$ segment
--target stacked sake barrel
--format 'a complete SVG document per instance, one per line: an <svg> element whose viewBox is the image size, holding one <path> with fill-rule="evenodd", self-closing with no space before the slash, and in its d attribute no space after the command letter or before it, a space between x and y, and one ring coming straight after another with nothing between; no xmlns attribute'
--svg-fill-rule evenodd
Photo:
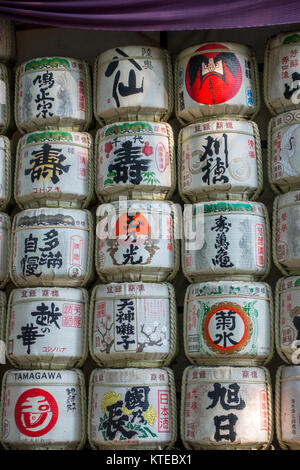
<svg viewBox="0 0 300 470"><path fill-rule="evenodd" d="M14 286L10 293L7 306L5 341L7 358L12 367L3 376L1 406L1 442L5 449L81 449L86 441L86 412L85 379L82 368L88 353L88 294L86 287L93 276L93 254L94 226L92 214L87 208L93 196L93 151L92 138L87 132L91 124L92 114L90 72L87 64L83 60L60 57L44 57L31 60L17 67L15 91L15 119L17 127L22 135L17 144L14 189L14 197L19 209L13 218L10 263L10 276Z"/></svg>
<svg viewBox="0 0 300 470"><path fill-rule="evenodd" d="M7 298L4 290L9 282L9 271L8 269L10 246L11 222L8 213L11 209L12 197L12 173L14 165L14 151L11 136L13 129L13 105L12 78L11 67L15 59L16 46L14 26L12 22L0 19L1 34L0 49L0 212L0 223L1 227L0 244L0 257L1 261L0 270L0 361L0 368L6 363L5 344L5 334L6 308ZM0 391L0 398L2 395L2 391ZM1 378L3 371L1 370Z"/></svg>
<svg viewBox="0 0 300 470"><path fill-rule="evenodd" d="M183 50L175 59L175 115L182 126L178 137L179 189L182 200L186 203L184 213L184 237L182 243L182 270L190 284L186 291L184 309L184 341L185 353L191 365L185 369L182 382L181 436L184 446L189 449L266 449L271 445L273 434L272 398L270 374L266 366L273 356L273 309L271 287L264 281L270 269L270 241L268 213L265 205L257 201L263 186L261 148L258 126L253 120L259 108L259 96L256 60L253 51L244 45L231 43L206 43Z"/></svg>
<svg viewBox="0 0 300 470"><path fill-rule="evenodd" d="M171 59L166 51L157 47L127 46L108 50L96 58L94 70L94 115L100 126L95 136L95 190L98 201L96 220L96 241L95 262L98 282L91 291L89 341L91 355L98 367L92 371L89 389L88 439L92 449L163 449L173 447L177 437L175 379L170 365L176 353L177 317L174 287L171 282L178 270L179 256L176 207L171 201L176 177L173 132L168 120L173 108ZM112 416L119 416L117 421Z"/></svg>
<svg viewBox="0 0 300 470"><path fill-rule="evenodd" d="M276 431L279 444L284 449L300 449L300 431L298 418L300 404L299 383L299 344L300 266L299 231L300 199L300 142L299 138L300 118L299 80L300 76L300 32L280 34L268 40L265 53L264 88L264 95L265 103L273 117L269 120L268 135L268 175L270 184L275 194L273 214L273 260L282 276L277 282L275 296L275 342L277 352L284 364L278 368L276 379L276 400L275 404L276 424Z"/></svg>
<svg viewBox="0 0 300 470"><path fill-rule="evenodd" d="M12 22L1 19L0 24L1 35L0 44L0 368L6 363L5 350L5 343L4 339L5 333L6 297L5 289L9 281L9 275L8 268L11 226L9 213L12 205L12 171L14 163L14 151L11 136L14 127L13 118L12 73L11 68L15 59L16 46L15 35L15 31ZM2 374L0 369L0 379Z"/></svg>

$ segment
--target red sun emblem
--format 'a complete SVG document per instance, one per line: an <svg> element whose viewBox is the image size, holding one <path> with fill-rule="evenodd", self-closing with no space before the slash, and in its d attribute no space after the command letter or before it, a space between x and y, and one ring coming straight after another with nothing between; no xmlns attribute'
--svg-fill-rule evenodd
<svg viewBox="0 0 300 470"><path fill-rule="evenodd" d="M191 98L198 103L212 105L226 102L233 98L238 92L241 86L242 80L242 71L240 63L236 55L228 51L228 48L220 44L207 44L202 46L195 51L197 54L191 57L187 65L185 77L186 90ZM210 52L199 53L202 51L207 51L209 48Z"/></svg>
<svg viewBox="0 0 300 470"><path fill-rule="evenodd" d="M15 408L15 421L19 431L23 434L30 437L39 437L45 435L53 428L57 421L58 417L58 406L52 395L43 389L33 388L22 393L18 399Z"/></svg>

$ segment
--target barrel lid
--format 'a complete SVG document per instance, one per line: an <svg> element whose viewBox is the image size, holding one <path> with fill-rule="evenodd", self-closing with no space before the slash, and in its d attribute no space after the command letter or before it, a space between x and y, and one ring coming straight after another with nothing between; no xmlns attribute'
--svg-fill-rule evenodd
<svg viewBox="0 0 300 470"><path fill-rule="evenodd" d="M285 366L282 366L281 373L281 378L282 380L286 379L290 379L294 378L298 380L300 380L300 366L294 365L289 365Z"/></svg>

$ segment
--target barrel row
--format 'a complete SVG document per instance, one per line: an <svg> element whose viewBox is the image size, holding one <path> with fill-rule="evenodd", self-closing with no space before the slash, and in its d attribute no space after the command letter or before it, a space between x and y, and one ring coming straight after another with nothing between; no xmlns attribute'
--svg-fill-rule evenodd
<svg viewBox="0 0 300 470"><path fill-rule="evenodd" d="M185 449L255 449L265 450L269 448L275 431L282 449L299 449L299 441L295 441L296 413L299 402L299 366L282 366L277 369L274 401L269 372L265 367L219 367L189 366L184 371L182 381L181 411L177 413L174 373L168 367L145 369L126 368L118 369L93 369L87 386L83 372L79 369L50 371L40 370L8 370L3 377L1 407L1 443L7 450L42 449L82 449L87 441L93 449L112 450L141 450L174 449L179 432Z"/></svg>
<svg viewBox="0 0 300 470"><path fill-rule="evenodd" d="M3 113L1 121L2 131L8 127L13 113L18 129L23 133L49 128L69 128L75 130L89 130L94 117L101 126L118 121L132 120L167 121L175 108L176 117L182 125L213 116L226 115L250 119L256 116L260 107L258 71L255 54L251 48L242 44L226 42L211 42L189 47L175 56L173 66L171 57L165 49L151 46L127 46L110 49L100 54L95 60L92 75L88 64L83 60L65 57L43 57L31 59L17 67L14 112L11 113L9 94L7 63L13 61L15 37L11 23L1 20L2 37L0 55L1 62L2 107L7 108ZM299 108L298 89L299 32L280 34L268 40L265 49L265 61L263 85L265 102L273 115ZM90 81L93 74L93 85Z"/></svg>
<svg viewBox="0 0 300 470"><path fill-rule="evenodd" d="M294 343L299 339L299 310L300 280L297 276L279 279L274 301L270 286L264 282L216 281L193 283L186 288L183 318L183 331L179 333L175 290L171 283L131 282L97 284L89 292L84 288L57 287L13 288L8 297L1 291L1 339L5 339L7 360L16 368L43 368L47 369L81 367L86 360L89 353L99 367L140 367L169 366L178 354L179 334L182 336L186 358L193 365L265 365L272 359L275 345L278 354L289 365L297 362L298 350Z"/></svg>

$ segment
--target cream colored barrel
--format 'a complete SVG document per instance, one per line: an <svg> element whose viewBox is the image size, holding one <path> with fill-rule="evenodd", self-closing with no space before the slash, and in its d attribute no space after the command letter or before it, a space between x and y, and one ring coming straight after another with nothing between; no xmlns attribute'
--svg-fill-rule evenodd
<svg viewBox="0 0 300 470"><path fill-rule="evenodd" d="M92 138L88 133L57 130L36 132L27 134L18 141L14 190L16 202L21 209L39 207L58 207L87 208L92 198L94 190L93 163L93 145Z"/></svg>
<svg viewBox="0 0 300 470"><path fill-rule="evenodd" d="M299 227L300 207L300 191L296 190L280 195L275 198L273 209L273 261L278 268L284 275L297 274L300 272L300 252L299 235L300 231Z"/></svg>
<svg viewBox="0 0 300 470"><path fill-rule="evenodd" d="M13 148L12 141L8 137L4 136L0 136L0 210L5 210L8 206L11 201L13 189L12 188L13 179L12 175L15 162L14 161Z"/></svg>
<svg viewBox="0 0 300 470"><path fill-rule="evenodd" d="M171 448L176 442L177 430L176 396L173 371L168 368L139 369L135 368L124 368L122 369L94 369L91 374L89 388L88 423L88 441L93 449L106 450L162 450ZM117 415L117 420L113 419Z"/></svg>
<svg viewBox="0 0 300 470"><path fill-rule="evenodd" d="M62 369L76 367L82 367L87 356L88 348L87 338L88 312L88 294L85 289L77 288L64 288L60 287L46 288L36 287L38 288L28 288L14 289L10 294L7 309L7 323L6 334L7 358L14 367L25 369Z"/></svg>
<svg viewBox="0 0 300 470"><path fill-rule="evenodd" d="M177 314L174 287L169 283L149 283L138 282L132 283L125 282L119 283L100 284L94 287L91 294L90 305L89 338L91 356L100 367L118 368L123 367L153 367L168 366L174 358L177 351Z"/></svg>
<svg viewBox="0 0 300 470"><path fill-rule="evenodd" d="M186 291L184 309L184 343L185 353L188 359L192 364L205 365L264 365L272 359L274 350L273 306L271 289L268 284L260 282L225 281L213 281L191 284Z"/></svg>
<svg viewBox="0 0 300 470"><path fill-rule="evenodd" d="M101 202L107 202L118 199L121 194L131 199L154 199L161 200L170 199L176 187L176 176L174 138L171 126L167 123L161 123L137 121L133 122L124 122L111 124L99 129L96 134L95 153L96 194Z"/></svg>
<svg viewBox="0 0 300 470"><path fill-rule="evenodd" d="M272 188L277 194L300 188L300 134L299 130L300 126L300 111L295 110L284 113L274 117L269 121L268 130L268 176L269 182Z"/></svg>
<svg viewBox="0 0 300 470"><path fill-rule="evenodd" d="M287 277L281 278L277 281L275 291L275 337L276 351L283 361L288 364L295 364L298 359L299 348L300 344L300 327L299 323L300 317L300 311L299 307L300 303L300 276L289 276Z"/></svg>
<svg viewBox="0 0 300 470"><path fill-rule="evenodd" d="M13 116L12 86L12 75L6 64L0 62L0 134L3 135L7 134L12 128Z"/></svg>
<svg viewBox="0 0 300 470"><path fill-rule="evenodd" d="M259 100L257 64L254 51L246 45L229 42L209 42L185 48L176 56L174 73L175 81L175 110L177 118L182 125L211 116L217 116L221 115L252 118L257 114L260 105Z"/></svg>
<svg viewBox="0 0 300 470"><path fill-rule="evenodd" d="M151 46L138 46L132 45L113 48L102 53L96 58L94 68L94 116L101 126L118 121L137 121L141 120L152 121L168 121L173 109L173 75L170 55L165 49Z"/></svg>
<svg viewBox="0 0 300 470"><path fill-rule="evenodd" d="M179 191L182 199L186 202L195 202L209 200L235 199L242 200L255 200L262 190L263 178L261 147L258 127L255 122L242 119L236 119L221 116L220 119L211 119L189 125L181 129L178 140L179 174Z"/></svg>
<svg viewBox="0 0 300 470"><path fill-rule="evenodd" d="M270 231L268 214L265 205L259 202L229 201L218 201L186 205L184 213L184 234L182 242L182 267L185 277L191 282L226 279L259 281L266 277L270 268Z"/></svg>
<svg viewBox="0 0 300 470"><path fill-rule="evenodd" d="M179 236L178 229L180 213L180 207L169 201L125 200L101 205L97 208L96 244L95 262L98 276L101 281L108 282L140 281L155 282L169 281L173 279L179 269Z"/></svg>
<svg viewBox="0 0 300 470"><path fill-rule="evenodd" d="M92 103L91 80L89 66L84 60L64 57L43 57L32 59L18 66L16 73L15 96L15 121L20 132L24 134L34 131L39 131L47 129L65 129L77 131L85 131L89 129L92 119Z"/></svg>
<svg viewBox="0 0 300 470"><path fill-rule="evenodd" d="M185 448L195 450L235 450L239 449L252 450L265 450L269 448L273 438L272 391L269 371L263 367L232 367L228 366L220 367L204 367L189 366L184 371L182 383L181 416L180 426L181 432L181 438Z"/></svg>
<svg viewBox="0 0 300 470"><path fill-rule="evenodd" d="M9 63L14 61L16 57L16 37L15 26L13 21L1 18L0 21L1 36L0 41L0 61L5 63Z"/></svg>
<svg viewBox="0 0 300 470"><path fill-rule="evenodd" d="M50 371L44 370L9 370L3 375L1 401L1 423L0 434L1 442L5 450L78 450L83 448L86 440L86 410L85 379L82 371L78 369Z"/></svg>
<svg viewBox="0 0 300 470"><path fill-rule="evenodd" d="M40 208L38 209L27 209L18 213L13 219L12 242L12 253L10 266L11 278L17 287L51 286L64 286L77 287L86 285L91 279L93 271L93 259L92 259L94 231L91 213L86 210L58 208Z"/></svg>
<svg viewBox="0 0 300 470"><path fill-rule="evenodd" d="M299 61L300 49L299 40L300 36L300 32L287 32L278 34L270 38L267 42L265 50L264 67L264 101L270 112L274 115L287 112L291 110L300 108L299 84L300 74L300 65Z"/></svg>
<svg viewBox="0 0 300 470"><path fill-rule="evenodd" d="M9 271L10 250L11 228L11 223L10 218L5 212L0 212L0 288L3 289L6 285L10 278Z"/></svg>
<svg viewBox="0 0 300 470"><path fill-rule="evenodd" d="M299 421L300 393L299 391L300 369L299 365L282 365L277 370L275 384L275 405L276 427L276 436L281 448L287 450L300 450L300 430Z"/></svg>

